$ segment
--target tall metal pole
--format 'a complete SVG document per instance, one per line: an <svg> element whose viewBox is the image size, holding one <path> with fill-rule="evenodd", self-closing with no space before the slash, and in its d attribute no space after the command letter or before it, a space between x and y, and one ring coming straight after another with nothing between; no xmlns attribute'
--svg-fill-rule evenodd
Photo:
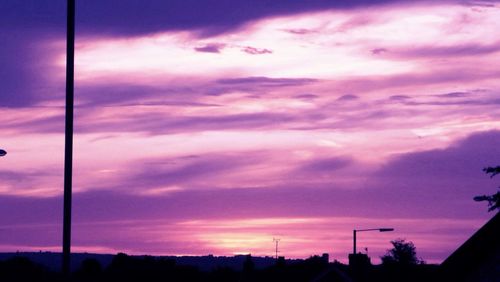
<svg viewBox="0 0 500 282"><path fill-rule="evenodd" d="M65 127L65 147L64 188L63 243L63 248L62 271L65 279L69 279L70 275L70 263L71 231L71 214L72 192L72 165L73 143L73 127L74 105L74 53L75 31L75 0L67 0L67 47L66 51L67 55L66 60L66 104Z"/></svg>
<svg viewBox="0 0 500 282"><path fill-rule="evenodd" d="M353 230L353 254L356 254L356 250L357 252L356 247L356 230Z"/></svg>

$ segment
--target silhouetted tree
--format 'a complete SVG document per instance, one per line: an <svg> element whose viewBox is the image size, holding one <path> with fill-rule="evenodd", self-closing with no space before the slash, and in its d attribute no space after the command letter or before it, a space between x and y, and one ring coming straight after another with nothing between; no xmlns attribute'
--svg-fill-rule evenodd
<svg viewBox="0 0 500 282"><path fill-rule="evenodd" d="M416 249L412 241L407 242L403 239L397 239L390 242L393 246L393 248L387 251L385 255L381 257L382 263L385 265L395 264L403 266L404 265L415 265L423 263L423 260L418 259L416 253Z"/></svg>
<svg viewBox="0 0 500 282"><path fill-rule="evenodd" d="M498 209L499 212L500 210L500 190L496 193L491 195L483 195L474 197L475 202L476 201L487 201L488 203L489 211L493 211ZM498 174L500 174L500 166L496 166L498 167L488 167L483 169L483 171L487 174L491 174L491 178Z"/></svg>

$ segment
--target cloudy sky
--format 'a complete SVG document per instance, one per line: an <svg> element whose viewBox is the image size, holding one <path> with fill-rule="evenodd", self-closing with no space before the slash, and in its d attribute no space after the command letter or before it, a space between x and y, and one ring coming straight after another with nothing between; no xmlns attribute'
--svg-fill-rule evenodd
<svg viewBox="0 0 500 282"><path fill-rule="evenodd" d="M394 238L405 238L415 243L418 255L428 262L441 262L491 216L485 203L473 202L474 195L494 193L499 180L485 176L481 168L500 164L500 4L493 1L407 1L183 0L77 1L74 163L73 250L104 253L191 255L274 254L273 237L279 237L282 256L300 258L327 252L333 258L345 262L352 247L352 228L394 227L392 233L360 233L357 245L377 262ZM0 147L9 153L0 159L0 251L61 250L64 140L65 0L0 1Z"/></svg>

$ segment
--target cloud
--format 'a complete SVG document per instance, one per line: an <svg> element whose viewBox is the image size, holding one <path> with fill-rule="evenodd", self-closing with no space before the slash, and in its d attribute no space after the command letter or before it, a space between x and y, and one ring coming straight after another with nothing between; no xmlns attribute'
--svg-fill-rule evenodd
<svg viewBox="0 0 500 282"><path fill-rule="evenodd" d="M1 178L4 183L4 181L15 182L20 182L26 180L31 176L28 175L30 174L17 172L13 171L4 170L0 171L0 180Z"/></svg>
<svg viewBox="0 0 500 282"><path fill-rule="evenodd" d="M296 173L301 174L305 173L314 179L316 176L323 175L324 173L328 173L332 174L336 171L346 168L353 164L353 159L346 157L333 157L329 158L318 158L311 161L305 163L298 167Z"/></svg>
<svg viewBox="0 0 500 282"><path fill-rule="evenodd" d="M169 158L143 159L140 166L135 162L128 177L123 178L121 183L101 189L75 193L73 205L76 245L87 246L97 245L113 249L146 252L155 249L150 246L136 243L138 237L160 242L168 237L170 243L156 246L166 252L211 249L213 244L204 245L201 236L191 238L198 243L194 248L181 249L184 234L213 236L222 230L227 234L253 233L265 236L277 228L277 224L265 225L273 219L283 218L280 222L298 222L294 219L303 219L303 223L281 225L279 229L295 239L293 230L300 228L302 236L309 236L303 230L315 230L309 235L330 234L333 230L352 229L354 224L386 222L416 242L427 242L419 249L431 257L432 244L447 242L446 251L432 255L434 259L441 259L466 237L462 232L472 232L473 225L488 217L485 207L473 201L472 196L493 190L497 186L480 170L485 166L494 165L499 151L500 131L492 131L474 134L446 148L396 155L380 168L374 171L365 165L347 157L326 158L319 155L307 161L297 162L294 174L307 174L315 183L292 177L282 178L279 185L251 187L235 182L232 189L220 189L212 178L219 178L220 183L226 182L225 173L237 170L246 171L257 163L269 161L265 154L247 154L245 158L238 154L204 155ZM0 213L11 215L0 219L0 237L6 245L39 246L56 245L60 228L62 201L61 197L45 197L0 195ZM356 182L331 182L336 178L343 178L340 174L327 178L318 177L325 173L329 174L339 170L355 176ZM152 195L139 192L170 185L179 185L188 188ZM120 230L120 237L110 239L113 230ZM194 186L192 181L204 182L206 187ZM332 218L347 218L345 221L331 222ZM44 236L33 236L42 231ZM427 225L414 224L427 221ZM353 218L364 219L353 222ZM221 247L218 252L228 250ZM314 226L324 226L321 230ZM12 178L10 172L5 176Z"/></svg>
<svg viewBox="0 0 500 282"><path fill-rule="evenodd" d="M451 93L440 94L436 95L436 97L449 98L461 98L470 96L470 93L466 92L449 92Z"/></svg>
<svg viewBox="0 0 500 282"><path fill-rule="evenodd" d="M491 162L497 161L492 156L500 155L500 147L497 145L500 140L500 131L488 131L477 133L460 141L452 146L446 148L405 154L397 157L386 165L380 170L378 175L381 176L404 178L413 178L417 179L424 176L430 181L442 179L457 179L482 177L482 168L491 165Z"/></svg>
<svg viewBox="0 0 500 282"><path fill-rule="evenodd" d="M456 220L448 218L372 218L351 216L347 217L293 216L259 216L254 213L241 213L248 207L228 205L223 194L208 195L200 198L192 197L184 201L181 197L170 200L164 197L154 198L122 195L105 191L91 193L78 193L74 195L73 214L73 241L75 249L83 251L96 250L103 253L125 252L136 254L163 254L172 255L213 253L217 255L225 255L246 248L248 243L252 245L255 254L267 254L269 238L276 234L287 237L288 246L295 246L312 253L320 252L333 243L337 247L336 256L340 259L346 259L352 243L350 231L358 226L371 226L379 224L382 220L388 225L395 228L397 233L388 235L403 234L416 242L421 256L439 261L444 258L466 238L466 234L470 233L482 223L478 220ZM13 248L13 250L49 249L60 244L59 237L62 218L59 212L62 202L60 198L32 199L0 197L1 210L13 213L18 221L10 221L3 216L0 220L0 236L3 248ZM222 201L217 201L219 210L227 212L223 218L209 216L215 199L222 196ZM383 252L387 247L389 236L380 245L370 243L371 253ZM208 202L197 202L197 216L185 211L196 210L196 204L189 201L208 199ZM305 257L304 252L294 252L290 250L287 256ZM328 244L314 245L313 241L322 242L327 238ZM439 245L441 252L435 253L435 245ZM352 207L360 206L362 202L358 202L349 209L355 211ZM282 201L278 197L274 199L279 205ZM181 200L183 205L177 205L175 200ZM274 203L269 203L265 208L273 207ZM332 197L332 205L338 202ZM30 214L22 210L36 212ZM231 245L222 244L231 241Z"/></svg>
<svg viewBox="0 0 500 282"><path fill-rule="evenodd" d="M493 165L497 161L494 156L500 154L500 149L497 144L500 140L500 131L489 131L472 135L446 148L398 155L375 173L371 179L370 184L381 193L378 197L387 197L389 205L393 205L393 201L405 202L408 207L401 207L397 209L411 209L421 207L426 207L427 211L419 211L428 215L446 213L456 214L457 218L466 218L470 216L460 211L466 211L481 216L480 211L486 211L486 208L473 201L473 197L480 194L489 194L492 190L492 184L482 171L485 166ZM449 211L445 212L440 206L446 206Z"/></svg>
<svg viewBox="0 0 500 282"><path fill-rule="evenodd" d="M500 44L497 42L490 44L486 45L478 43L459 44L455 45L447 46L425 46L415 47L396 49L391 49L391 56L406 58L424 57L461 57L487 55L496 53L500 51ZM383 48L373 49L372 53L376 54L380 54L382 52L387 52L387 50ZM383 50L376 53L374 53L374 50Z"/></svg>
<svg viewBox="0 0 500 282"><path fill-rule="evenodd" d="M0 211L5 215L10 215L8 216L3 216L0 221L0 228L12 225L26 225L47 224L56 223L60 220L62 220L62 199L59 197L50 197L40 198L17 196L11 196L2 194L0 197Z"/></svg>
<svg viewBox="0 0 500 282"><path fill-rule="evenodd" d="M379 90L400 89L404 87L410 87L414 89L417 87L442 86L448 83L458 83L465 86L469 85L475 87L471 85L479 86L482 81L490 80L500 74L499 72L489 69L483 69L483 64L476 66L458 69L451 69L447 67L435 66L429 66L429 69L422 70L418 70L414 72L408 72L392 75L380 75L366 76L361 78L357 77L351 77L337 81L333 84L337 89L344 90L349 90L349 92L361 93L365 92Z"/></svg>
<svg viewBox="0 0 500 282"><path fill-rule="evenodd" d="M223 179L224 171L241 170L265 160L265 154L245 160L240 155L224 156L209 156L188 160L187 164L171 169L162 164L152 163L126 181L131 187L138 186L150 187L165 185L188 183L192 180L206 179L211 185L202 190L194 189L183 190L169 194L163 198L151 198L152 207L165 201L169 203L164 205L170 212L184 216L219 217L233 207L238 207L231 214L236 217L245 215L262 216L365 216L384 217L396 213L400 216L415 217L435 216L457 218L471 218L483 214L483 209L472 200L472 196L491 190L494 186L490 179L484 175L481 168L493 165L500 150L497 145L500 139L500 131L477 133L446 148L398 155L374 172L361 163L355 163L349 157L317 158L306 162L298 163L294 174L307 174L310 180L318 180L326 172L332 173L341 168L345 175L357 175L358 182L348 184L340 182L332 184L336 177L339 181L342 176L323 178L323 182L310 182L306 179L289 178L281 185L269 187L246 188L234 183L236 189L217 189L217 181L208 181L213 178ZM357 210L348 209L356 202L363 203ZM204 207L199 207L196 203L204 203ZM411 196L411 201L404 200ZM127 194L127 190L119 189Z"/></svg>
<svg viewBox="0 0 500 282"><path fill-rule="evenodd" d="M371 53L374 55L379 55L387 52L389 51L385 48L375 48L371 50Z"/></svg>
<svg viewBox="0 0 500 282"><path fill-rule="evenodd" d="M302 28L298 28L296 29L285 29L284 31L292 34L303 35L317 32L314 30Z"/></svg>
<svg viewBox="0 0 500 282"><path fill-rule="evenodd" d="M245 92L249 95L265 95L268 90L274 90L283 87L297 87L308 86L320 80L309 78L281 78L265 77L261 77L223 77L213 80L209 80L202 78L178 78L165 81L148 83L134 82L127 81L119 82L112 81L108 82L102 82L98 80L96 83L80 84L75 90L78 94L77 106L103 106L135 105L208 106L219 106L219 104L210 102L204 102L204 96L216 96L223 95L237 91L241 91Z"/></svg>
<svg viewBox="0 0 500 282"><path fill-rule="evenodd" d="M129 192L140 193L147 190L166 187L172 187L197 186L201 183L204 185L216 185L218 179L221 179L235 171L242 171L245 167L255 163L258 153L251 156L247 155L243 157L239 154L234 155L229 153L223 154L182 157L177 158L157 159L141 161L136 160L132 166L128 169L131 173L128 177L124 176L124 182L128 184L123 188ZM137 163L141 163L141 168L137 170ZM204 187L188 187L191 189ZM167 192L173 191L166 189Z"/></svg>
<svg viewBox="0 0 500 282"><path fill-rule="evenodd" d="M295 86L313 83L319 80L316 79L308 78L281 78L259 77L243 77L239 78L230 78L220 79L215 82L224 85L250 85L272 87L278 87Z"/></svg>
<svg viewBox="0 0 500 282"><path fill-rule="evenodd" d="M225 47L225 44L217 43L212 43L204 46L198 47L194 47L195 51L199 52L212 53L220 53L222 49L226 48Z"/></svg>
<svg viewBox="0 0 500 282"><path fill-rule="evenodd" d="M41 194L46 197L49 197L58 193L57 187L53 187L54 180L59 177L58 168L50 167L38 168L37 169L27 168L23 170L17 170L14 168L10 170L0 170L0 179L1 183L0 190L0 194L5 195L36 196Z"/></svg>
<svg viewBox="0 0 500 282"><path fill-rule="evenodd" d="M244 52L253 55L257 55L270 54L274 53L271 50L263 48L262 49L248 46L247 46L240 49Z"/></svg>
<svg viewBox="0 0 500 282"><path fill-rule="evenodd" d="M404 101L408 99L411 99L411 97L407 95L392 95L388 98L391 100L396 101Z"/></svg>
<svg viewBox="0 0 500 282"><path fill-rule="evenodd" d="M155 113L151 114L145 113L130 116L124 115L121 119L102 121L95 119L90 119L86 122L76 126L76 131L80 133L103 132L146 132L153 135L164 134L170 134L184 132L221 130L242 129L258 129L271 128L291 122L297 119L295 116L289 114L269 113L260 113L238 114L226 115L220 116L206 115L188 116L178 117Z"/></svg>
<svg viewBox="0 0 500 282"><path fill-rule="evenodd" d="M500 103L500 99L468 99L464 100L460 100L440 101L409 101L404 103L411 106L420 106L424 105L433 106L454 106L452 105L459 106L490 106L499 105Z"/></svg>
<svg viewBox="0 0 500 282"><path fill-rule="evenodd" d="M0 41L4 42L0 45L0 107L8 107L17 108L35 105L43 101L47 101L59 97L63 97L64 91L64 81L59 79L65 73L51 65L51 61L55 58L59 50L58 46L50 46L47 41L57 36L58 34L28 30L24 30L17 28L13 29L4 31L0 36Z"/></svg>
<svg viewBox="0 0 500 282"><path fill-rule="evenodd" d="M136 0L115 1L107 0L96 3L89 1L78 2L76 7L78 16L77 27L77 32L83 35L102 36L106 35L117 36L131 36L141 34L146 34L169 30L198 30L200 35L208 36L236 29L248 22L268 17L318 11L329 9L347 9L392 3L399 1L383 0L366 0L326 2L321 0L313 0L306 3L298 2L293 3L283 0L275 1L271 4L262 0L215 1L177 0L167 1L151 0L146 3ZM30 25L40 28L49 28L60 29L64 25L66 7L60 2L41 3L35 0L23 1L7 0L2 2L0 9L1 26L8 27L23 25Z"/></svg>
<svg viewBox="0 0 500 282"><path fill-rule="evenodd" d="M42 117L38 117L28 116L23 119L9 123L4 124L0 126L3 130L13 130L18 133L64 133L65 119L64 113L56 113L51 115Z"/></svg>
<svg viewBox="0 0 500 282"><path fill-rule="evenodd" d="M359 99L359 97L355 95L349 94L347 94L342 96L338 98L337 97L337 101L350 101Z"/></svg>
<svg viewBox="0 0 500 282"><path fill-rule="evenodd" d="M300 94L293 97L295 98L307 100L310 100L318 98L320 96L313 94Z"/></svg>

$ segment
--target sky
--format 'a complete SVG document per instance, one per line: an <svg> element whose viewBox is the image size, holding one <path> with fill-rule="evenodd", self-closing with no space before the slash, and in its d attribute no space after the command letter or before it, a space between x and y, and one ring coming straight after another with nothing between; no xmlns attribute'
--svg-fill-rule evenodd
<svg viewBox="0 0 500 282"><path fill-rule="evenodd" d="M499 181L484 174L482 168L500 164L500 50L500 3L493 1L400 1L190 0L77 1L76 14L74 174L72 251L80 252L166 255L274 255L273 238L280 238L280 255L296 259L324 253L344 263L352 249L352 229L391 227L396 231L358 233L358 251L367 252L375 264L391 245L390 241L401 237L415 244L418 256L430 263L440 263L491 217L485 204L472 201L473 196L494 193ZM0 251L61 251L63 194L66 3L61 0L2 0L0 10L0 147L9 153L0 159Z"/></svg>

